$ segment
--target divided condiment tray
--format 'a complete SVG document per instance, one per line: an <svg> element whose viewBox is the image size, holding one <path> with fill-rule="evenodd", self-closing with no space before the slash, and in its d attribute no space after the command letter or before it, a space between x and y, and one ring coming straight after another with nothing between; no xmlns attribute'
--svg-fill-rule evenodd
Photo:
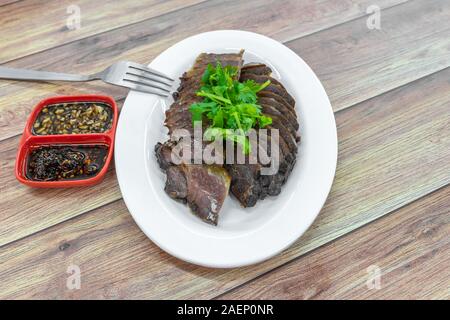
<svg viewBox="0 0 450 320"><path fill-rule="evenodd" d="M103 179L107 171L113 155L114 140L118 117L118 108L113 98L107 96L97 95L81 95L77 96L61 96L48 98L43 100L36 105L28 119L20 142L16 158L15 173L16 177L20 182L29 186L49 188L85 186L97 184ZM86 149L90 147L107 147L102 167L96 173L91 176L76 177L59 180L40 180L32 179L27 173L31 154L35 150L44 147L55 147L55 149L63 146ZM111 122L105 132L89 133L64 133L38 134L34 132L33 127L40 115L42 110L50 106L66 104L64 103L99 103L108 105L111 109L109 122Z"/></svg>

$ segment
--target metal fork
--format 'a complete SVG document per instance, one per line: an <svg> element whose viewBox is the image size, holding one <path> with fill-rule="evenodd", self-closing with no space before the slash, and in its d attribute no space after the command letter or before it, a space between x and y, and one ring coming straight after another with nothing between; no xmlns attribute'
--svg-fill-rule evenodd
<svg viewBox="0 0 450 320"><path fill-rule="evenodd" d="M71 81L80 82L96 80L102 80L107 83L125 87L138 91L155 94L166 97L170 94L172 85L174 80L170 77L160 72L137 63L126 61L121 61L114 64L102 71L91 75L81 75L61 73L0 67L0 78L18 80L58 81Z"/></svg>

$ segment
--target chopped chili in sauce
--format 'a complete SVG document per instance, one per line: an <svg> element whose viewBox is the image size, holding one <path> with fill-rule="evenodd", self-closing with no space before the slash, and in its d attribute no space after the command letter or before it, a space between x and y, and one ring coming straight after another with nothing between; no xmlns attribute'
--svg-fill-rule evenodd
<svg viewBox="0 0 450 320"><path fill-rule="evenodd" d="M26 174L29 179L40 181L47 181L70 180L91 178L100 172L106 160L109 148L105 145L57 145L55 146L41 146L31 151L28 160Z"/></svg>

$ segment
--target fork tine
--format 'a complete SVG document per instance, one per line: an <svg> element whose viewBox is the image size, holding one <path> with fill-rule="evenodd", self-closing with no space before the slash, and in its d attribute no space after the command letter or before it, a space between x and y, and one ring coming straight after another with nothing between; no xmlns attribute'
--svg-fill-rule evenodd
<svg viewBox="0 0 450 320"><path fill-rule="evenodd" d="M123 79L125 81L133 82L140 85L144 85L160 89L167 92L170 92L170 87L168 87L168 86L155 81L150 80L146 78L142 77L132 74L126 73Z"/></svg>
<svg viewBox="0 0 450 320"><path fill-rule="evenodd" d="M128 62L129 67L139 70L147 72L151 74L156 75L171 81L173 81L175 80L166 75L160 72L153 69L147 67L143 65L132 62Z"/></svg>
<svg viewBox="0 0 450 320"><path fill-rule="evenodd" d="M128 68L126 74L135 76L143 78L151 81L155 81L164 85L171 87L173 82L164 78L158 77L160 76L155 76L145 72L132 68Z"/></svg>
<svg viewBox="0 0 450 320"><path fill-rule="evenodd" d="M133 90L139 91L141 92L155 94L160 96L167 97L169 96L169 92L156 88L146 85L142 85L132 81L122 81L122 86L129 88Z"/></svg>

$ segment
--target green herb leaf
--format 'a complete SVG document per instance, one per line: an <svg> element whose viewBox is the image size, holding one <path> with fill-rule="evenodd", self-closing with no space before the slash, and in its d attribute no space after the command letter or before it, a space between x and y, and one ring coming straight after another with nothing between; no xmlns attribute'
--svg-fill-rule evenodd
<svg viewBox="0 0 450 320"><path fill-rule="evenodd" d="M216 139L226 139L241 145L244 153L247 154L250 152L250 144L246 134L251 128L258 127L263 128L272 123L272 118L263 115L261 111L261 106L257 104L257 93L262 90L270 84L269 80L262 84L257 83L252 80L248 80L241 82L234 79L237 74L237 68L230 66L222 67L221 63L217 62L215 67L209 63L201 79L201 86L200 90L196 92L197 96L203 97L203 101L198 103L193 103L189 109L192 114L192 121L200 121L205 117L211 121L211 125L207 128L204 135L205 139L212 141Z"/></svg>

